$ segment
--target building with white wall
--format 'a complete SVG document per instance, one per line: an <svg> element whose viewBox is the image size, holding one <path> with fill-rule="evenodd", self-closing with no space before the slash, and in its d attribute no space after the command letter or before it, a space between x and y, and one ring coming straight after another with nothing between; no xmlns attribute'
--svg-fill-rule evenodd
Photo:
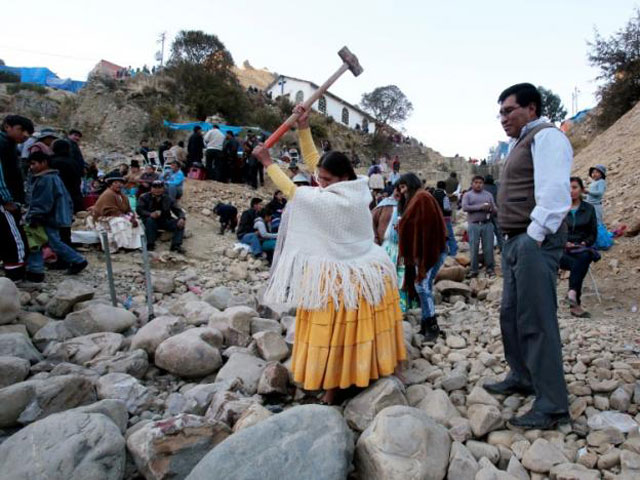
<svg viewBox="0 0 640 480"><path fill-rule="evenodd" d="M370 133L375 133L375 119L359 108L347 102L333 94L326 92L321 98L312 105L312 108L322 114L330 116L337 122L339 122L355 130L361 130ZM281 75L270 85L264 91L275 99L282 96L287 97L294 104L301 103L311 96L319 87L319 86L312 82L287 76Z"/></svg>

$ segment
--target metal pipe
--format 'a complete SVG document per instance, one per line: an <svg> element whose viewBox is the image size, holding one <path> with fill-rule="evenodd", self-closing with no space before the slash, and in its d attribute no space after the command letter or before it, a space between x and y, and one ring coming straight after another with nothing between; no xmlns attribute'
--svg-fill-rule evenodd
<svg viewBox="0 0 640 480"><path fill-rule="evenodd" d="M145 276L146 292L147 305L148 311L148 322L154 318L153 307L153 289L151 277L150 267L149 256L147 248L147 243L146 236L143 232L141 235L142 252L144 269Z"/></svg>
<svg viewBox="0 0 640 480"><path fill-rule="evenodd" d="M107 277L109 285L110 295L112 304L115 308L117 305L117 301L114 281L113 274L108 238L108 234L106 231L101 233L102 244L105 254L105 259L107 270Z"/></svg>

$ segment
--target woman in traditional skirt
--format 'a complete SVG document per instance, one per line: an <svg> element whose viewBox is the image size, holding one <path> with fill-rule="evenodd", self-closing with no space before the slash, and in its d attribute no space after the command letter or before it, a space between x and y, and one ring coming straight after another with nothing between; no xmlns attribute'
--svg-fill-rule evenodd
<svg viewBox="0 0 640 480"><path fill-rule="evenodd" d="M398 211L400 218L398 225L398 263L405 266L405 275L402 290L407 292L409 299L419 298L422 312L420 333L424 335L426 341L435 341L440 333L436 317L433 289L436 274L444 263L446 256L446 229L444 218L436 200L430 193L423 189L422 181L413 173L408 173L401 176L396 185L401 195L398 205Z"/></svg>
<svg viewBox="0 0 640 480"><path fill-rule="evenodd" d="M384 249L374 243L371 214L368 207L371 199L367 177L357 177L349 159L341 152L329 151L320 157L314 145L308 122L308 113L300 104L295 111L300 114L298 125L299 142L306 165L312 171L317 170L318 187L295 186L285 173L271 160L268 150L261 145L252 152L261 162L276 185L289 200L282 219L271 275L265 294L265 301L280 304L293 304L297 306L292 366L294 381L307 390L326 390L322 400L329 404L333 403L336 391L354 386L367 387L371 380L391 374L406 356L395 269Z"/></svg>

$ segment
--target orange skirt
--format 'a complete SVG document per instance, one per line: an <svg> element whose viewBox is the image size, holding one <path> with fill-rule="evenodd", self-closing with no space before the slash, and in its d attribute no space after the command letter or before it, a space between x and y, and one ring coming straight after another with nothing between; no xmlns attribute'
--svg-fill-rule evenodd
<svg viewBox="0 0 640 480"><path fill-rule="evenodd" d="M292 363L294 381L307 390L331 389L337 387L345 389L351 386L366 387L371 381L383 376L391 375L398 364L406 358L402 320L398 291L389 280L385 296L378 305L372 306L361 297L358 310L347 310L341 302L337 310L332 302L323 310L311 310L298 309L296 316L295 334Z"/></svg>

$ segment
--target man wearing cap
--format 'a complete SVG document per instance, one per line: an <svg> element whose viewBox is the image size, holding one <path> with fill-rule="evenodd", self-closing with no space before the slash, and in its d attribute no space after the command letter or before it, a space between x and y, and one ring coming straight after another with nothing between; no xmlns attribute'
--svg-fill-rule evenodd
<svg viewBox="0 0 640 480"><path fill-rule="evenodd" d="M0 259L3 264L5 275L12 280L18 280L24 278L27 252L27 244L24 232L20 224L21 214L20 205L25 201L23 178L17 151L17 145L25 142L34 131L33 123L28 118L17 115L10 115L5 117L0 127Z"/></svg>
<svg viewBox="0 0 640 480"><path fill-rule="evenodd" d="M59 138L58 134L52 128L46 127L39 132L35 134L36 141L29 149L29 154L32 154L38 151L50 156L53 155L52 145L55 140Z"/></svg>
<svg viewBox="0 0 640 480"><path fill-rule="evenodd" d="M589 169L589 177L593 180L589 185L586 200L589 203L594 206L596 213L598 224L603 224L603 215L602 202L604 194L606 190L606 175L607 171L605 166L601 164L597 164Z"/></svg>
<svg viewBox="0 0 640 480"><path fill-rule="evenodd" d="M175 202L165 191L164 182L157 180L151 184L151 191L140 196L136 211L144 223L147 241L147 248L152 252L155 248L155 242L157 238L158 229L161 229L173 232L170 250L185 254L182 243L184 233L185 219L184 211L176 206Z"/></svg>
<svg viewBox="0 0 640 480"><path fill-rule="evenodd" d="M506 134L514 140L503 168L498 196L498 221L506 239L502 253L503 289L500 316L500 321L505 358L510 368L504 381L483 385L490 393L506 395L517 393L526 395L535 394L535 399L529 412L509 420L513 427L536 429L550 429L569 420L568 392L564 376L561 340L557 317L557 296L556 289L558 268L566 243L567 231L564 219L571 206L570 186L569 181L573 156L571 144L565 135L548 120L541 118L542 98L537 88L528 82L511 86L499 95L499 117Z"/></svg>
<svg viewBox="0 0 640 480"><path fill-rule="evenodd" d="M109 239L111 251L116 251L121 248L128 249L137 249L141 247L140 237L142 229L138 222L134 212L131 209L127 196L121 191L124 185L125 179L121 177L111 177L106 179L108 187L100 196L97 201L92 210L92 216L98 224L98 231L105 230L110 232Z"/></svg>

